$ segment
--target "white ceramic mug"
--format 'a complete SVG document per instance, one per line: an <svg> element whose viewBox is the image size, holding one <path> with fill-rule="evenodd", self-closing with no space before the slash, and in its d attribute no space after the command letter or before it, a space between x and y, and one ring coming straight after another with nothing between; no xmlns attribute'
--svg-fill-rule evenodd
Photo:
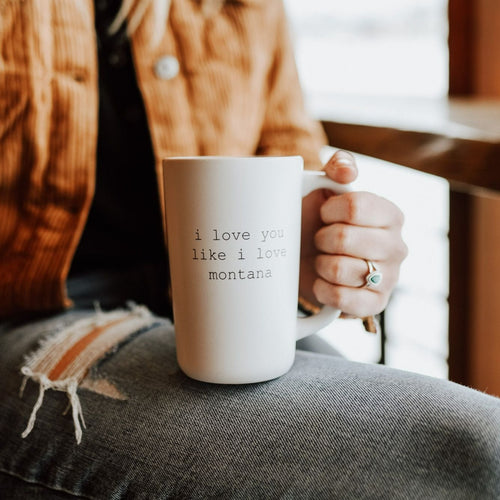
<svg viewBox="0 0 500 500"><path fill-rule="evenodd" d="M302 197L317 188L329 188L338 193L346 191L346 186L334 183L321 172L303 171L303 159L298 156L286 157L203 157L169 158L163 160L168 245L171 274L178 364L190 378L212 383L237 384L258 382L276 378L289 370L294 360L296 340L317 331L339 316L340 311L325 306L318 315L307 318L297 318Z"/></svg>

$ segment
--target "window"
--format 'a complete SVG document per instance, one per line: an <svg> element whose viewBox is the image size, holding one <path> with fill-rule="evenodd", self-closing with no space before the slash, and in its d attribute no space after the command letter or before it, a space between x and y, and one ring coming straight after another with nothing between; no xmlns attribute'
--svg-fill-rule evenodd
<svg viewBox="0 0 500 500"><path fill-rule="evenodd" d="M285 0L294 38L297 63L304 91L308 97L334 94L348 96L384 96L441 97L446 95L448 89L447 0L351 0L347 2L338 0Z"/></svg>

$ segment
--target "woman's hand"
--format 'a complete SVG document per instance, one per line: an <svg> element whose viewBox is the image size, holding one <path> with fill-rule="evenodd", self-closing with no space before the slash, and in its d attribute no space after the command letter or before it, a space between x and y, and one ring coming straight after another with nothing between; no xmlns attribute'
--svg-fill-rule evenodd
<svg viewBox="0 0 500 500"><path fill-rule="evenodd" d="M407 255L407 248L401 237L403 214L392 202L369 192L352 192L333 196L329 190L317 190L303 199L303 207L300 286L300 295L312 303L327 304L339 309L347 316L363 317L379 313L386 307L391 293L397 282L401 263ZM354 156L344 151L337 151L325 166L325 172L331 179L339 183L348 183L356 180L357 172ZM384 277L379 287L365 288L365 280L369 271L366 260L371 260Z"/></svg>

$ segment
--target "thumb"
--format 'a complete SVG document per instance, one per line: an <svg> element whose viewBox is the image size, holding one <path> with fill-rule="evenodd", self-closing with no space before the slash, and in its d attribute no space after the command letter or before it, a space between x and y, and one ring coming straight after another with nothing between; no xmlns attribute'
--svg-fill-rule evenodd
<svg viewBox="0 0 500 500"><path fill-rule="evenodd" d="M336 182L343 184L351 183L358 177L358 170L354 156L350 153L343 150L339 150L329 159L324 168L327 176Z"/></svg>

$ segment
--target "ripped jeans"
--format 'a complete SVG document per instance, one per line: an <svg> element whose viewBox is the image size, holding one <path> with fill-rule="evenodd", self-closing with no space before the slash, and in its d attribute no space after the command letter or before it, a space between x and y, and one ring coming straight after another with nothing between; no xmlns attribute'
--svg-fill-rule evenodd
<svg viewBox="0 0 500 500"><path fill-rule="evenodd" d="M141 308L102 312L81 308L64 314L19 325L4 323L0 328L0 499L71 498L119 499L290 498L304 499L399 498L500 499L500 400L450 382L378 366L352 362L340 357L298 350L294 365L288 374L270 382L241 386L211 385L188 379L176 364L174 330L170 321Z"/></svg>

